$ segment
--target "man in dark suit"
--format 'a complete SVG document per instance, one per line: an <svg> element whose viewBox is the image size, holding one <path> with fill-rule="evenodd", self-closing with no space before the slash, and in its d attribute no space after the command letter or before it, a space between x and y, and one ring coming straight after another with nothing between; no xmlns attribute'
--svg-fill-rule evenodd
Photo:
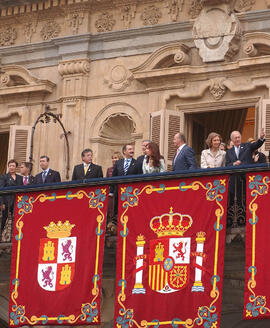
<svg viewBox="0 0 270 328"><path fill-rule="evenodd" d="M22 162L20 166L20 172L23 178L23 185L27 185L34 184L34 178L31 174L30 176L30 172L32 168L32 163L28 162Z"/></svg>
<svg viewBox="0 0 270 328"><path fill-rule="evenodd" d="M48 156L43 155L43 156L40 157L40 167L42 170L43 171L36 175L34 180L35 184L43 184L50 183L61 182L60 172L53 170L49 168L49 164L50 160Z"/></svg>
<svg viewBox="0 0 270 328"><path fill-rule="evenodd" d="M138 173L140 174L143 174L143 172L142 168L144 159L146 155L146 146L152 141L148 140L143 140L141 146L142 144L142 155L138 157L136 161L137 161L138 171L139 169Z"/></svg>
<svg viewBox="0 0 270 328"><path fill-rule="evenodd" d="M93 155L93 151L90 149L86 149L82 151L81 155L83 163L75 166L73 171L72 180L79 180L95 178L102 178L103 176L102 167L98 165L93 164L92 161Z"/></svg>
<svg viewBox="0 0 270 328"><path fill-rule="evenodd" d="M122 153L123 151L124 158L117 161L116 162L114 166L112 176L118 176L135 175L140 173L140 172L139 168L135 159L133 159L134 153L134 147L131 145L127 144L122 147ZM117 185L113 186L110 186L110 192L109 196L113 196L114 194L114 209L113 222L117 222L118 206L118 190Z"/></svg>
<svg viewBox="0 0 270 328"><path fill-rule="evenodd" d="M195 158L195 154L193 150L193 149L186 145L186 140L185 136L181 133L177 133L174 137L173 142L176 147L177 147L177 151L174 157L173 162L173 171L182 170L192 170L197 169L197 167Z"/></svg>
<svg viewBox="0 0 270 328"><path fill-rule="evenodd" d="M255 163L253 162L252 153L263 145L265 138L264 140L265 134L264 129L262 129L260 134L260 138L255 142L250 143L252 142L242 143L241 140L241 135L239 131L233 131L231 134L231 139L233 143L233 147L226 152L226 166L234 166L251 164Z"/></svg>
<svg viewBox="0 0 270 328"><path fill-rule="evenodd" d="M16 173L16 168L18 167L18 163L13 159L11 159L8 163L8 173L1 176L0 179L0 188L5 187L10 187L19 185L23 185L23 180L21 176L17 174ZM0 241L2 238L2 233L9 215L10 214L12 218L12 230L13 228L13 224L14 218L13 220L14 213L15 195L13 194L7 194L0 197L0 201L2 212L1 228L0 233Z"/></svg>
<svg viewBox="0 0 270 328"><path fill-rule="evenodd" d="M139 174L139 168L135 159L133 159L134 153L134 147L131 145L129 145L128 144L123 146L122 150L124 157L124 158L117 161L114 166L112 176L123 176L128 175Z"/></svg>

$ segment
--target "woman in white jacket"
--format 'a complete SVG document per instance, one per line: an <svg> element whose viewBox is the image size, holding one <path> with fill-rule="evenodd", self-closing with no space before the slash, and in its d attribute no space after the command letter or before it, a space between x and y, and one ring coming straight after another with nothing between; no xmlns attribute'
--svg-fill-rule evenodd
<svg viewBox="0 0 270 328"><path fill-rule="evenodd" d="M157 144L153 142L151 142L147 144L146 149L146 155L144 159L142 167L144 175L145 174L147 174L161 172L165 172L165 163L164 158L160 154L159 148Z"/></svg>
<svg viewBox="0 0 270 328"><path fill-rule="evenodd" d="M206 143L207 144L209 148L205 150L202 151L201 156L201 168L212 168L225 166L225 157L226 153L224 150L220 150L220 145L222 140L220 135L218 133L212 132L207 136Z"/></svg>

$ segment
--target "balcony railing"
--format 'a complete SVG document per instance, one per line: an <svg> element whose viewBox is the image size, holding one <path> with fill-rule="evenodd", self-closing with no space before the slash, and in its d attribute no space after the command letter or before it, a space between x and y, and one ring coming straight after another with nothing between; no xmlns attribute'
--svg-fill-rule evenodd
<svg viewBox="0 0 270 328"><path fill-rule="evenodd" d="M223 300L221 318L221 328L225 328L238 326L242 317L244 282L245 256L245 249L243 241L245 236L245 178L245 174L254 171L262 171L269 170L270 166L265 164L255 166L231 168L222 168L180 172L167 172L162 174L127 176L83 181L67 182L53 184L24 186L0 189L0 195L22 192L39 191L48 191L54 189L58 189L98 185L126 183L130 182L168 180L178 178L188 178L226 174L230 175L230 182L228 194L227 228L226 239L227 243L226 247L224 261ZM108 328L113 326L114 283L116 267L116 235L111 231L107 231L105 241L102 290L104 291L102 295L102 321ZM11 235L11 219L10 217L4 235L6 242L0 244L0 327L8 327L8 292L11 245L10 241ZM241 327L249 327L248 323L241 322ZM259 327L268 327L268 322L266 324ZM1 284L6 288L1 290ZM253 327L258 327L255 323Z"/></svg>

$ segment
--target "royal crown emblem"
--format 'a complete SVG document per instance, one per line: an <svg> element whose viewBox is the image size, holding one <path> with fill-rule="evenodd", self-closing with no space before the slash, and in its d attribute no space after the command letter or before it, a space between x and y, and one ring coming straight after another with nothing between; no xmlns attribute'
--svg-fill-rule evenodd
<svg viewBox="0 0 270 328"><path fill-rule="evenodd" d="M75 224L71 224L67 219L63 224L62 221L55 222L51 221L48 226L43 227L47 233L47 238L42 238L40 241L38 270L38 282L41 288L50 291L57 291L68 287L72 282L75 272L76 245L77 241L77 237L72 237L71 234L72 230L75 226Z"/></svg>
<svg viewBox="0 0 270 328"><path fill-rule="evenodd" d="M150 240L150 254L144 254L144 249L146 242L144 235L138 235L136 243L137 249L137 253L134 260L136 264L136 269L134 270L135 278L135 282L132 294L146 294L145 284L143 281L143 273L148 261L148 284L150 289L156 292L163 294L177 292L187 287L190 279L190 260L192 255L196 258L195 273L195 277L192 289L193 292L203 292L204 288L202 282L202 264L204 256L203 250L205 239L205 232L198 232L196 240L197 244L197 249L191 254L191 237L183 237L192 225L193 221L190 215L173 212L172 206L168 213L153 217L150 221L150 229L157 235L157 239Z"/></svg>

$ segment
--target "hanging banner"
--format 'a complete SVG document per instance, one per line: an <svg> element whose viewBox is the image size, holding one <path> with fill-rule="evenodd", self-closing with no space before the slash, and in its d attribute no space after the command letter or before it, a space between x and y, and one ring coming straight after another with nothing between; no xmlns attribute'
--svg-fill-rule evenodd
<svg viewBox="0 0 270 328"><path fill-rule="evenodd" d="M101 277L102 271L107 199L108 190L107 186L99 187L88 187L59 190L52 192L33 192L26 194L18 194L16 198L15 217L13 232L13 242L10 289L10 326L15 327L27 325L94 325L100 325L100 311Z"/></svg>
<svg viewBox="0 0 270 328"><path fill-rule="evenodd" d="M269 190L270 184L270 171L265 171L267 172L251 173L247 174L246 179L247 183L246 192L246 255L245 278L245 292L243 318L247 320L254 319L270 319L270 266L267 254L270 254L269 233L269 228L270 198L270 194Z"/></svg>
<svg viewBox="0 0 270 328"><path fill-rule="evenodd" d="M208 177L152 182L125 184L119 186L117 261L116 294L115 309L115 327L121 328L134 327L220 327L220 316L223 276L223 269L226 223L227 194L228 176L214 176Z"/></svg>

